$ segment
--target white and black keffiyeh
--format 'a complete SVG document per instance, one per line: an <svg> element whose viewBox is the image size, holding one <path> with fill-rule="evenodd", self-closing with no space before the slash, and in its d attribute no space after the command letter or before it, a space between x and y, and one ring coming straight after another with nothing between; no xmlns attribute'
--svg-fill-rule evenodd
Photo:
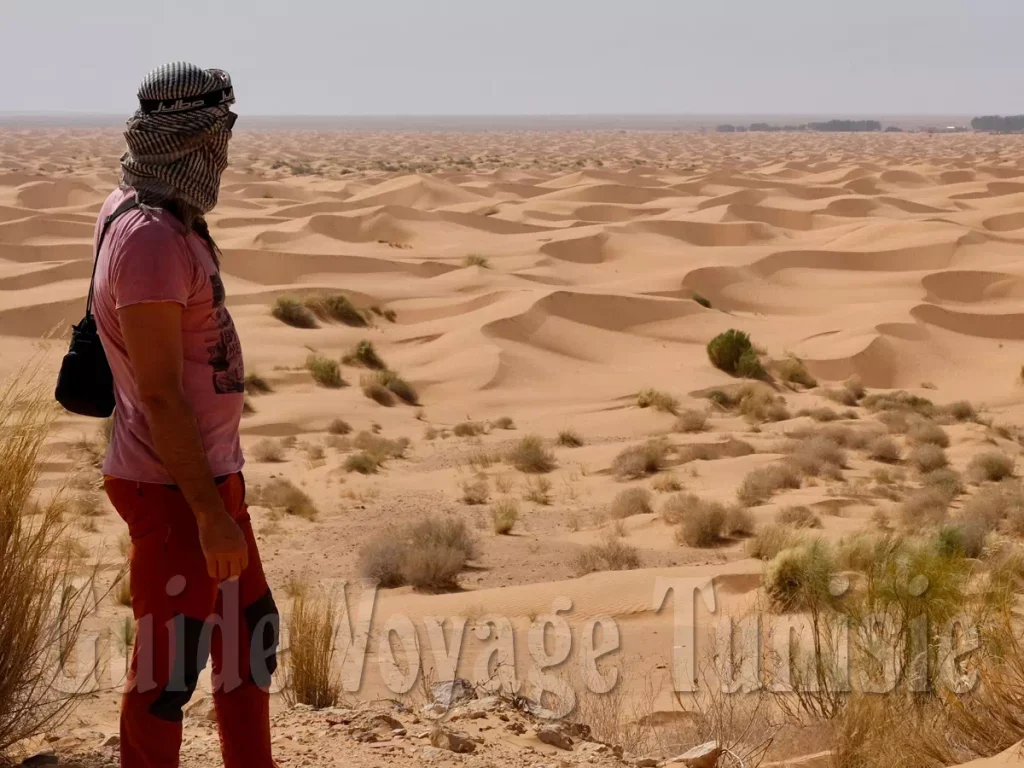
<svg viewBox="0 0 1024 768"><path fill-rule="evenodd" d="M221 175L227 166L228 148L234 118L228 107L235 101L230 76L222 70L201 68L184 61L164 65L150 72L143 80L138 92L139 108L128 122L125 134L127 150L121 158L123 185L164 198L178 198L204 214L216 206Z"/></svg>

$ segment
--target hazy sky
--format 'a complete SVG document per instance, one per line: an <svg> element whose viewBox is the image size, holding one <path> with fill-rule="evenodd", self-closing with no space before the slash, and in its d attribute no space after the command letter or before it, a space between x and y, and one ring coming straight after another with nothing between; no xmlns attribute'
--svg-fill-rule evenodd
<svg viewBox="0 0 1024 768"><path fill-rule="evenodd" d="M140 77L163 61L182 59L229 70L235 82L239 113L254 115L533 114L640 113L678 114L785 113L835 114L1024 113L1024 0L155 0L0 0L0 112L130 113Z"/></svg>

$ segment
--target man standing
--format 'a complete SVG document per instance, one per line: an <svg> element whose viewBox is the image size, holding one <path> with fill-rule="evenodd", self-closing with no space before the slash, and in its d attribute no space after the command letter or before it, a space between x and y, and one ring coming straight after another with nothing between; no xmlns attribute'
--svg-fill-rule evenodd
<svg viewBox="0 0 1024 768"><path fill-rule="evenodd" d="M265 579L246 507L239 430L244 398L242 351L225 299L217 249L203 216L215 206L235 118L233 89L228 73L178 62L161 66L145 77L138 91L139 107L127 125L121 185L104 203L97 224L116 211L97 258L94 308L98 330L113 373L116 409L109 450L103 468L107 493L131 535L130 583L137 633L121 714L121 765L130 768L169 768L178 765L184 705L190 700L208 656L212 656L214 697L224 764L229 768L272 768L269 727L269 684L276 662L279 616Z"/></svg>

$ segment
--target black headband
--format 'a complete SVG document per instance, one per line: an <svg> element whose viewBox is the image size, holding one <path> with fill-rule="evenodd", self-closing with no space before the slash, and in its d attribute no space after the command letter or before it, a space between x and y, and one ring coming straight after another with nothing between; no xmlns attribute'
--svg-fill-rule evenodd
<svg viewBox="0 0 1024 768"><path fill-rule="evenodd" d="M232 104L235 100L232 86L228 86L198 96L172 99L139 99L141 111L146 114L157 114L180 113L216 106Z"/></svg>

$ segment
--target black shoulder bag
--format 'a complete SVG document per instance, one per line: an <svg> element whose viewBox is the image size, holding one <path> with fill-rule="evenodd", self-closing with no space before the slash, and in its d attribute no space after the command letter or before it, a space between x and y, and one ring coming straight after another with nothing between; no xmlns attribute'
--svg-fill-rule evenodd
<svg viewBox="0 0 1024 768"><path fill-rule="evenodd" d="M113 412L115 404L112 373L98 334L95 319L92 313L96 269L100 250L108 230L113 221L126 212L138 207L138 201L133 197L124 202L104 220L96 250L84 318L73 327L69 350L63 359L56 387L55 398L66 410L79 415L102 418L109 417Z"/></svg>

